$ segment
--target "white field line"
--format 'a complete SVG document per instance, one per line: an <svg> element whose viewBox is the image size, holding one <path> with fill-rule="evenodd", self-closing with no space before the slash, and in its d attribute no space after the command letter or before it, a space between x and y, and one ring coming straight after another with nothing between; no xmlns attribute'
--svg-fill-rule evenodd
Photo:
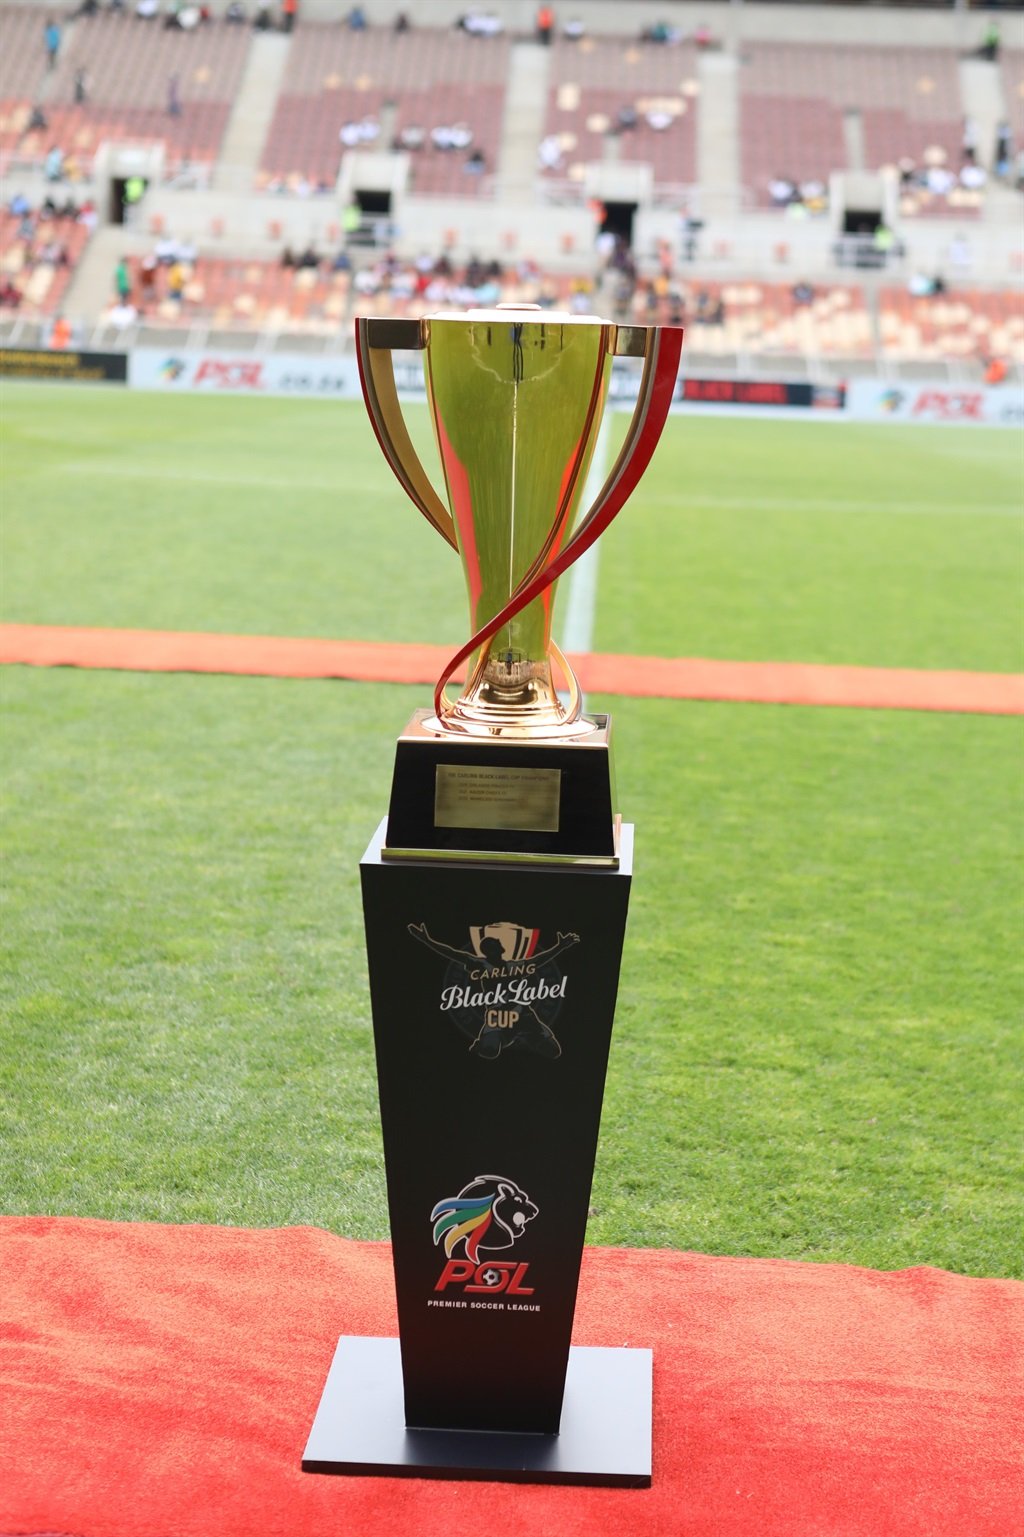
<svg viewBox="0 0 1024 1537"><path fill-rule="evenodd" d="M681 508L696 511L733 511L754 513L776 511L800 513L962 516L1024 517L1024 508L1018 503L979 505L973 507L927 501L882 503L834 498L767 497L753 494L749 497L696 493L692 495L658 496L658 508ZM85 460L36 467L32 473L220 485L227 487L322 491L337 494L354 490L381 494L380 479L363 482L354 481L348 473L333 479L303 477L298 473L284 477L192 470L175 465L131 466L94 460ZM597 471L602 446L599 440L583 500L586 507L596 496L607 470L604 465ZM599 549L599 543L573 567L569 579L572 587L574 574ZM631 516L644 515L642 504L631 510Z"/></svg>

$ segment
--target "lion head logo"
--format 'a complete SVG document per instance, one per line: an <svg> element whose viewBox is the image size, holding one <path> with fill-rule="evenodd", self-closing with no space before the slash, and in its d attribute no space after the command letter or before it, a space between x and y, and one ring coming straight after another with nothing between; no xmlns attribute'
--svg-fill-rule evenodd
<svg viewBox="0 0 1024 1537"><path fill-rule="evenodd" d="M538 1212L538 1208L521 1188L505 1177L485 1175L477 1177L460 1191L458 1196L444 1199L436 1204L431 1214L435 1245L443 1240L446 1256L450 1258L459 1243L463 1243L465 1257L476 1264L481 1252L510 1248Z"/></svg>

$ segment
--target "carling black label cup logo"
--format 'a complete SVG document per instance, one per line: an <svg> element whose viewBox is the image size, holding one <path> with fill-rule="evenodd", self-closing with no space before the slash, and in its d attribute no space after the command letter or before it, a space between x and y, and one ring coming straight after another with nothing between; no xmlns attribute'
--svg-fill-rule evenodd
<svg viewBox="0 0 1024 1537"><path fill-rule="evenodd" d="M529 1052L554 1060L563 1051L553 1028L566 994L568 977L555 963L560 954L580 942L578 934L558 932L555 942L541 947L539 929L511 921L469 926L469 940L460 949L434 938L424 923L408 925L409 934L448 962L439 997L439 1011L451 1019L469 1040L472 1053L490 1061L507 1051Z"/></svg>

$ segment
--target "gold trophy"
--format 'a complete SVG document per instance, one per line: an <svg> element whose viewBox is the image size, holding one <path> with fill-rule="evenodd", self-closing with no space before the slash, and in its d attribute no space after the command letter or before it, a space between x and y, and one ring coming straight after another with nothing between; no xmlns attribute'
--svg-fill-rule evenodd
<svg viewBox="0 0 1024 1537"><path fill-rule="evenodd" d="M616 863L608 717L583 715L576 676L551 637L556 580L598 537L629 498L654 452L673 397L682 340L681 328L621 326L598 318L545 311L531 305L501 305L459 313L440 312L418 320L358 319L355 328L363 396L381 448L410 499L461 557L469 596L472 636L449 663L436 686L433 713L419 711L400 741L386 850L388 857L488 857ZM637 402L621 451L597 498L573 529L606 404L613 358L643 359ZM429 407L447 494L447 506L436 492L413 447L398 402L392 356L393 351L422 350ZM593 771L603 754L601 805L593 805L590 830L571 832L573 793L593 802ZM448 698L447 685L465 663L466 682L457 700ZM575 764L568 748L595 747ZM418 749L419 772L402 746ZM556 669L564 683L565 703L558 693ZM581 771L589 783L573 785Z"/></svg>

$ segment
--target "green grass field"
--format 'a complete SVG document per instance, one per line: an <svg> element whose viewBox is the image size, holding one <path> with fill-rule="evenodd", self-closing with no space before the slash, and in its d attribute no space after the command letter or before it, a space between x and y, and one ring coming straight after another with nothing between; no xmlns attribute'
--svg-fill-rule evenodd
<svg viewBox="0 0 1024 1537"><path fill-rule="evenodd" d="M637 827L637 868L588 1240L896 1266L927 1263L975 1274L1020 1274L1022 916L1020 721L987 717L594 699L615 712L621 806ZM342 683L7 668L3 680L4 919L0 1056L0 1209L265 1226L309 1221L355 1237L387 1234L356 864L386 804L395 736L426 690ZM4 388L3 619L30 622L461 642L466 608L457 563L393 485L359 407L19 386ZM1021 668L1021 459L1013 433L685 418L673 421L641 492L602 542L594 648L639 653L1004 670Z"/></svg>

